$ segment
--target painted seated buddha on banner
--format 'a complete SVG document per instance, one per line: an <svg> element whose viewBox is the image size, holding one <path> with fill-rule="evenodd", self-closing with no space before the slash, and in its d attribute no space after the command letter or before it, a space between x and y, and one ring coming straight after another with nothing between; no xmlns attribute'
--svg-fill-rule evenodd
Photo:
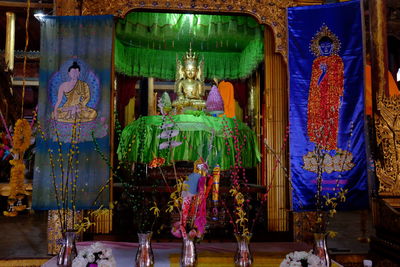
<svg viewBox="0 0 400 267"><path fill-rule="evenodd" d="M87 122L96 119L97 115L97 111L94 109L87 106L87 105L90 100L90 90L89 85L85 82L78 79L80 74L80 67L77 62L73 62L73 63L68 69L68 75L70 80L62 83L58 89L57 102L56 102L52 116L56 120L62 122L73 123L77 121L83 122ZM66 103L62 104L63 97L67 98L66 99Z"/></svg>

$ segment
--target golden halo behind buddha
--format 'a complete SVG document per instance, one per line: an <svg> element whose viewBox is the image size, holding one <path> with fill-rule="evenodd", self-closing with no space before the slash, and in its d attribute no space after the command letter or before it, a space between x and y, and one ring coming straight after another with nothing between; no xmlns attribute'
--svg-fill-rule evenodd
<svg viewBox="0 0 400 267"><path fill-rule="evenodd" d="M321 50L320 52L319 42L323 37L327 37L331 39L332 41L332 49L331 54L333 54L338 55L340 48L341 44L339 38L324 24L323 24L320 29L314 36L311 41L310 44L309 48L311 53L316 57L322 56L321 55Z"/></svg>

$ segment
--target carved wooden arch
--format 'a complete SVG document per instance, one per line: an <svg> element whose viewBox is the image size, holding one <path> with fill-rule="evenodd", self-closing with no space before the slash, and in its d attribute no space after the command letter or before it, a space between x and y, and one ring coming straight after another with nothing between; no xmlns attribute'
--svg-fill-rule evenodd
<svg viewBox="0 0 400 267"><path fill-rule="evenodd" d="M272 30L274 34L274 38L275 52L281 54L287 63L287 17L286 8L297 4L292 0L197 0L130 0L85 0L82 4L82 15L94 15L111 14L118 17L123 17L132 10L138 9L142 10L179 11L195 13L197 12L218 13L225 13L248 14L252 16L261 24L268 25Z"/></svg>

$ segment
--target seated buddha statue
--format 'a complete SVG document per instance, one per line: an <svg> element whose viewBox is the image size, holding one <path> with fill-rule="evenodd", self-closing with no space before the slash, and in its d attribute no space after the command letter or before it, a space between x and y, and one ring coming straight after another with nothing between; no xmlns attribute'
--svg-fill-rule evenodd
<svg viewBox="0 0 400 267"><path fill-rule="evenodd" d="M205 101L203 99L205 92L204 86L203 67L203 60L198 65L198 57L190 48L188 52L183 56L183 65L177 58L177 69L175 85L175 92L177 95L177 99L171 105L176 108L178 112L186 108L201 110L205 108Z"/></svg>
<svg viewBox="0 0 400 267"><path fill-rule="evenodd" d="M57 100L52 114L52 119L62 122L73 123L78 121L81 122L86 122L94 120L97 116L97 111L94 109L87 106L90 99L90 90L89 85L85 82L78 79L80 74L80 66L76 63L78 62L74 62L68 69L68 75L70 80L62 83L59 87L57 96ZM63 98L64 96L66 99L65 103L61 105Z"/></svg>

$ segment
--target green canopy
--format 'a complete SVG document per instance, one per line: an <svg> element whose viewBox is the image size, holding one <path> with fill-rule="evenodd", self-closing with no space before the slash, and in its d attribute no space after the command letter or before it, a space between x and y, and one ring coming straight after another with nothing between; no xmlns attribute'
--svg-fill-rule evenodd
<svg viewBox="0 0 400 267"><path fill-rule="evenodd" d="M163 79L174 80L176 69L176 57L181 58L191 45L193 51L198 52L201 58L205 60L204 71L205 77L209 78L234 79L248 77L263 59L263 27L250 17L240 16L157 13L137 12L128 14L125 19L120 19L116 24L115 64L117 72L123 73L130 76L137 76L154 77Z"/></svg>

